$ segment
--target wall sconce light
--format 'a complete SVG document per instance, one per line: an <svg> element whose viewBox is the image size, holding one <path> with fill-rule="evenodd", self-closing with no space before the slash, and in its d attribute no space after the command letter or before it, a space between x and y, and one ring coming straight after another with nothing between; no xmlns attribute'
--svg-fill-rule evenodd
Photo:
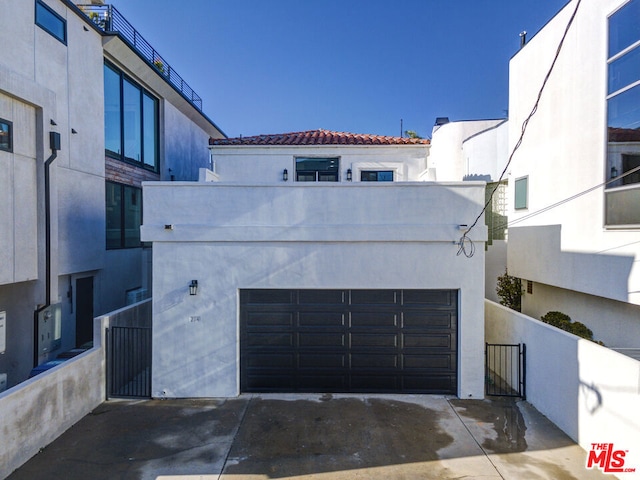
<svg viewBox="0 0 640 480"><path fill-rule="evenodd" d="M612 165L610 173L610 176L613 180L613 178L617 178L618 174L618 171L616 167Z"/></svg>
<svg viewBox="0 0 640 480"><path fill-rule="evenodd" d="M352 181L352 170L349 168L347 171L347 181Z"/></svg>
<svg viewBox="0 0 640 480"><path fill-rule="evenodd" d="M197 293L198 285L198 281L196 280L192 280L189 286L189 291L190 295L196 295Z"/></svg>
<svg viewBox="0 0 640 480"><path fill-rule="evenodd" d="M285 169L283 171L283 181L288 181L288 171L289 170Z"/></svg>

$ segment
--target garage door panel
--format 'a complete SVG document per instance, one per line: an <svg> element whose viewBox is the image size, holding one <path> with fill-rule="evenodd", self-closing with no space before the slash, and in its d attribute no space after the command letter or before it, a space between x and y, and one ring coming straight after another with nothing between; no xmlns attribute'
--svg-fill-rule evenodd
<svg viewBox="0 0 640 480"><path fill-rule="evenodd" d="M383 354L367 354L351 354L351 368L355 370L359 368L377 368L384 369L386 368L397 369L399 358L397 353Z"/></svg>
<svg viewBox="0 0 640 480"><path fill-rule="evenodd" d="M398 335L395 333L352 333L350 337L351 339L350 345L352 348L365 347L398 347Z"/></svg>
<svg viewBox="0 0 640 480"><path fill-rule="evenodd" d="M407 306L416 305L427 305L430 307L438 306L451 307L455 305L456 301L455 295L456 291L446 290L403 290L403 305Z"/></svg>
<svg viewBox="0 0 640 480"><path fill-rule="evenodd" d="M366 312L351 312L351 322L350 320L351 327L396 327L398 324L398 315L394 312L383 312L370 311Z"/></svg>
<svg viewBox="0 0 640 480"><path fill-rule="evenodd" d="M294 315L290 312L250 312L247 316L247 326L250 327L273 326L282 326L289 327L294 324Z"/></svg>
<svg viewBox="0 0 640 480"><path fill-rule="evenodd" d="M346 303L347 292L343 290L298 290L298 301L299 305L318 305L316 304L325 305L338 305Z"/></svg>
<svg viewBox="0 0 640 480"><path fill-rule="evenodd" d="M447 312L421 311L404 311L402 324L404 328L441 329L454 329L456 324L455 316Z"/></svg>
<svg viewBox="0 0 640 480"><path fill-rule="evenodd" d="M298 358L299 362L298 364L301 369L310 368L346 368L347 356L345 353L337 353L319 354L315 353L313 354L299 354Z"/></svg>
<svg viewBox="0 0 640 480"><path fill-rule="evenodd" d="M294 347L294 336L292 333L272 332L262 332L260 333L251 333L248 337L246 343L248 347Z"/></svg>
<svg viewBox="0 0 640 480"><path fill-rule="evenodd" d="M404 369L425 369L432 370L451 371L453 368L453 362L450 355L418 355L404 354Z"/></svg>
<svg viewBox="0 0 640 480"><path fill-rule="evenodd" d="M257 304L262 306L270 304L291 304L295 303L295 296L294 298L295 291L290 290L272 289L262 289L258 290L241 290L241 303L247 305Z"/></svg>
<svg viewBox="0 0 640 480"><path fill-rule="evenodd" d="M389 304L393 305L397 304L399 300L398 295L398 291L392 290L351 290L351 299L350 303L352 306L361 305L369 306L374 305Z"/></svg>
<svg viewBox="0 0 640 480"><path fill-rule="evenodd" d="M345 346L345 334L339 333L299 333L299 347L341 347Z"/></svg>
<svg viewBox="0 0 640 480"><path fill-rule="evenodd" d="M338 312L300 312L298 322L301 327L315 327L338 326L340 327L345 325L345 314Z"/></svg>
<svg viewBox="0 0 640 480"><path fill-rule="evenodd" d="M272 368L295 368L295 356L293 352L289 354L265 353L256 353L248 357L246 364L249 367L257 369Z"/></svg>
<svg viewBox="0 0 640 480"><path fill-rule="evenodd" d="M457 393L457 291L387 290L337 290L287 290L283 293L277 290L263 290L258 294L241 291L241 390L259 392L277 391L282 392L376 392Z"/></svg>
<svg viewBox="0 0 640 480"><path fill-rule="evenodd" d="M411 334L405 333L402 335L404 348L433 348L450 350L454 348L454 336L447 334L441 334L437 335L431 334Z"/></svg>

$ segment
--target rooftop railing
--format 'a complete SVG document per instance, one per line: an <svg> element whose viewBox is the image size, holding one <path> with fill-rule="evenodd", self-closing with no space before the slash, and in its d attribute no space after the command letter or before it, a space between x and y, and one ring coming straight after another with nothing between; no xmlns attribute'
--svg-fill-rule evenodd
<svg viewBox="0 0 640 480"><path fill-rule="evenodd" d="M127 44L136 51L186 99L198 110L202 112L202 100L184 80L123 16L113 5L77 5L87 15L96 26L106 33L118 34Z"/></svg>

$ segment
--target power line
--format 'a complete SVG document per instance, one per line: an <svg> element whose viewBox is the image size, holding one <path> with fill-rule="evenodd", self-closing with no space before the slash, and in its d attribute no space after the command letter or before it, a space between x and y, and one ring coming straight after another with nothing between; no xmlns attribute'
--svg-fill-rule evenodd
<svg viewBox="0 0 640 480"><path fill-rule="evenodd" d="M529 122L537 111L544 90L555 66L570 28L576 16L582 0L577 0L576 6L566 26L565 30L556 50L556 52L550 67L545 77L538 93L537 98L531 111L522 124L520 137L515 145L499 178L498 183L502 181L516 152L522 143ZM457 255L463 254L469 258L475 253L475 247L467 251L465 245L469 240L473 246L473 242L466 236L476 225L491 203L498 185L495 186L483 208L472 224L463 234L459 242L460 248Z"/></svg>

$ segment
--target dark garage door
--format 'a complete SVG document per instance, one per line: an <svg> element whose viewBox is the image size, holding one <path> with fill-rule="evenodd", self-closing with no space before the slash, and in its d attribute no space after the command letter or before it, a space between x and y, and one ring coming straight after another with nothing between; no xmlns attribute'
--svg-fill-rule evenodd
<svg viewBox="0 0 640 480"><path fill-rule="evenodd" d="M262 289L240 291L241 328L241 391L246 392L362 392L457 393L457 290L278 290Z"/></svg>

